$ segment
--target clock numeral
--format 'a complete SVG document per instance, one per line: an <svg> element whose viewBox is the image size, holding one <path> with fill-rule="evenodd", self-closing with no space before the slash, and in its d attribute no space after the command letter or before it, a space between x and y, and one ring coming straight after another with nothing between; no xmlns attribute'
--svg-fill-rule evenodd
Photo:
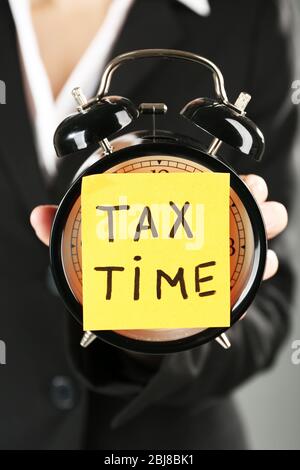
<svg viewBox="0 0 300 470"><path fill-rule="evenodd" d="M169 171L164 169L158 170L158 171L154 169L153 171L152 169L152 173L169 173Z"/></svg>
<svg viewBox="0 0 300 470"><path fill-rule="evenodd" d="M233 256L235 254L236 250L235 246L235 242L233 238L230 238L230 256Z"/></svg>

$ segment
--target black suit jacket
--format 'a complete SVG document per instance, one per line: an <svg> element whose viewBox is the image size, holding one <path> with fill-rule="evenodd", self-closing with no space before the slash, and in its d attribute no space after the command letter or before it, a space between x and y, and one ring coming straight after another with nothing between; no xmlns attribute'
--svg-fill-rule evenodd
<svg viewBox="0 0 300 470"><path fill-rule="evenodd" d="M264 283L245 320L234 326L228 333L233 347L227 352L214 342L193 350L158 358L129 354L97 340L86 351L79 347L81 328L67 315L50 282L48 251L36 238L29 223L29 213L35 205L58 202L74 172L83 161L75 158L63 161L54 187L47 188L39 168L31 125L25 101L14 25L7 1L0 3L0 78L7 83L7 104L0 106L0 196L1 205L0 234L0 337L7 344L7 365L0 367L0 447L6 449L66 449L103 448L109 449L224 448L243 448L245 444L238 416L229 396L240 384L272 363L288 330L294 286L289 249L284 236L279 236L275 243L281 262L280 271L273 279ZM267 145L263 163L259 165L245 157L232 156L232 164L238 171L258 173L265 177L269 185L270 197L281 201L291 209L295 183L291 152L296 129L297 111L290 101L290 88L292 80L290 35L292 20L290 1L228 0L210 0L212 14L206 18L197 15L177 2L169 0L136 0L111 55L139 48L167 47L194 51L215 61L223 71L229 96L233 101L242 89L254 96L247 112L263 130ZM197 137L200 133L174 114L190 99L213 94L210 75L191 64L147 61L125 67L118 72L112 84L112 91L131 98L137 103L144 101L162 101L168 103L170 111L166 126L172 130Z"/></svg>

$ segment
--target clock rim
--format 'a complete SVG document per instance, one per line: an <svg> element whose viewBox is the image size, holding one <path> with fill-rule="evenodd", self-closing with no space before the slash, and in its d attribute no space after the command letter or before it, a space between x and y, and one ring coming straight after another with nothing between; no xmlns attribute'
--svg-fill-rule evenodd
<svg viewBox="0 0 300 470"><path fill-rule="evenodd" d="M49 248L50 252L50 264L54 280L59 293L67 309L76 320L82 325L82 306L76 299L70 288L64 272L64 268L62 260L61 246L63 231L69 213L74 203L81 193L81 179L86 176L103 172L118 164L134 158L144 158L158 154L187 159L195 163L199 163L216 172L228 172L230 176L230 186L236 193L241 200L248 214L252 228L254 240L254 257L252 269L243 295L234 306L231 312L231 326L224 328L207 328L193 335L171 341L144 341L126 337L111 330L99 331L92 331L97 337L112 345L120 348L142 353L162 354L182 351L202 345L216 338L233 326L243 315L251 304L261 283L265 268L267 249L267 241L264 223L260 210L254 198L246 185L229 165L206 153L202 150L190 144L180 144L176 142L157 142L139 143L119 150L103 157L85 170L73 183L64 196L57 210L51 229Z"/></svg>

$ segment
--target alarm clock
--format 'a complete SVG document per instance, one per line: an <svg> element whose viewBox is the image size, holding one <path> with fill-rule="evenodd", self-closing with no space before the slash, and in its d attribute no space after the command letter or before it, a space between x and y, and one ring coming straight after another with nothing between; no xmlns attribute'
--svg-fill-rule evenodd
<svg viewBox="0 0 300 470"><path fill-rule="evenodd" d="M67 308L77 321L82 324L82 264L81 241L81 182L83 177L106 172L128 174L146 172L150 173L199 172L224 172L230 174L230 237L228 244L230 256L231 326L243 316L254 298L262 279L265 267L267 247L265 228L259 208L248 188L234 170L217 155L220 144L225 143L241 153L259 161L264 153L264 138L262 132L244 113L250 97L247 93L241 93L234 105L228 100L221 71L213 62L194 53L167 49L147 49L122 54L111 61L105 68L97 95L90 100L86 99L78 87L72 92L77 104L77 112L66 118L58 127L54 136L54 144L57 155L61 158L80 153L86 158L80 171L58 207L52 228L50 242L50 258L53 277L59 292ZM148 103L136 104L124 97L109 95L111 78L118 67L129 61L158 58L195 62L209 69L212 74L216 99L201 97L186 104L179 114L184 118L213 137L208 147L193 139L170 132L156 130L156 115L164 115L168 112L166 103ZM97 338L119 347L136 352L160 354L176 352L195 347L215 339L226 349L231 346L224 328L184 328L178 329L162 329L103 331L88 331L83 334L81 345L86 347ZM135 122L145 113L151 116L152 129L123 135L123 129Z"/></svg>

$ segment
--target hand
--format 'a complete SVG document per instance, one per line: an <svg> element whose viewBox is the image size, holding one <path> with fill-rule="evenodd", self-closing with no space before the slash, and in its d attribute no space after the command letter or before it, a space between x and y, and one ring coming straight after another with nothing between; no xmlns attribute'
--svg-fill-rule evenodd
<svg viewBox="0 0 300 470"><path fill-rule="evenodd" d="M242 177L242 178L255 198L260 207L265 223L268 239L274 238L284 230L288 221L288 216L287 211L281 203L272 201L267 201L268 189L265 181L260 177L256 175L247 175ZM44 244L49 245L49 239L52 222L56 211L57 206L37 206L32 212L30 218L31 225L35 231L37 236ZM264 275L264 280L268 279L275 275L278 269L278 259L275 252L271 250L268 250L266 267Z"/></svg>
<svg viewBox="0 0 300 470"><path fill-rule="evenodd" d="M284 205L278 202L272 201L267 201L268 193L268 188L264 179L256 175L251 174L249 175L242 175L241 178L246 184L259 205L264 221L268 240L273 238L283 232L287 225L288 221L288 214ZM266 280L274 276L278 270L279 262L276 253L272 250L268 249L266 266L263 279Z"/></svg>

